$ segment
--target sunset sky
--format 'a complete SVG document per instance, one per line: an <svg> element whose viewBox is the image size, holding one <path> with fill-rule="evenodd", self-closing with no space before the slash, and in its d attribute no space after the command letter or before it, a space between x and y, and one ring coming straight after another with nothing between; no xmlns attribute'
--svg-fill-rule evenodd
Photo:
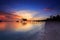
<svg viewBox="0 0 60 40"><path fill-rule="evenodd" d="M23 15L25 14L24 18L26 16L26 14L28 14L29 18L31 14L31 17L43 17L43 18L49 17L50 15L60 14L60 0L0 0L0 11L9 12L9 13L12 13L12 14L15 13L15 14L20 15L21 11ZM22 11L23 11L23 12ZM19 12L20 12L20 13ZM29 14L30 14L30 15Z"/></svg>

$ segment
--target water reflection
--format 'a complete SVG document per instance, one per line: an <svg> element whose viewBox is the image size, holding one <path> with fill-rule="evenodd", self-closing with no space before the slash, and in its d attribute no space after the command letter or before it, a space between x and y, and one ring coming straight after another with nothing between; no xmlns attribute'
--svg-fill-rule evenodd
<svg viewBox="0 0 60 40"><path fill-rule="evenodd" d="M38 27L43 28L42 27L44 25L44 21L43 23L41 22L35 22L29 23L31 22L26 23L14 22L1 22L0 25L0 30L4 30L5 32L5 30L16 31L28 31ZM40 26L41 26L41 27L40 27Z"/></svg>
<svg viewBox="0 0 60 40"><path fill-rule="evenodd" d="M0 40L43 40L44 36L44 30L45 32L44 25L45 27L45 22L41 22L37 23L39 22L26 23L13 22L1 22L0 25Z"/></svg>
<svg viewBox="0 0 60 40"><path fill-rule="evenodd" d="M6 24L7 23L1 22L0 25L0 30L4 30L6 27L5 28Z"/></svg>
<svg viewBox="0 0 60 40"><path fill-rule="evenodd" d="M47 23L43 22L34 22L28 23L30 22L26 23L14 22L0 22L0 40L60 40L60 22L45 22Z"/></svg>

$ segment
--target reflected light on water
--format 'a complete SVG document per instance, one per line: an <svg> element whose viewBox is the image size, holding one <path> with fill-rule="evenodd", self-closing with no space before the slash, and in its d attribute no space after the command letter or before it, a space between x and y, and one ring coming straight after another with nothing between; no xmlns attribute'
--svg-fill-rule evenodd
<svg viewBox="0 0 60 40"><path fill-rule="evenodd" d="M0 30L4 30L5 32L5 30L18 31L28 31L38 27L41 29L44 24L41 22L37 23L39 22L34 22L30 23L30 22L25 23L15 22L1 22L0 25ZM42 26L42 24L43 24L43 25Z"/></svg>
<svg viewBox="0 0 60 40"><path fill-rule="evenodd" d="M27 31L31 29L32 27L33 26L29 23L16 23L17 25L14 24L15 27L14 27L16 31Z"/></svg>
<svg viewBox="0 0 60 40"><path fill-rule="evenodd" d="M1 22L0 25L0 30L4 30L6 27L5 28L6 24L7 23Z"/></svg>

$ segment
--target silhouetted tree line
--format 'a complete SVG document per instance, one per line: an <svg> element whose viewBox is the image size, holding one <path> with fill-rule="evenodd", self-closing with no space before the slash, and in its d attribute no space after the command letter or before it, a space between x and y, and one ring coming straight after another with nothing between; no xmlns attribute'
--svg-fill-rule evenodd
<svg viewBox="0 0 60 40"><path fill-rule="evenodd" d="M47 21L60 21L60 15L55 15L57 16L50 16L50 18L47 18Z"/></svg>

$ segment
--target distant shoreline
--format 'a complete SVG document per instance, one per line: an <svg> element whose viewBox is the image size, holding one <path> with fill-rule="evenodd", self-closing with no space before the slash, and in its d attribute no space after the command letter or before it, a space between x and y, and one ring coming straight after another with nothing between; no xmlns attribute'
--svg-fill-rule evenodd
<svg viewBox="0 0 60 40"><path fill-rule="evenodd" d="M34 20L31 22L60 22L60 21L56 21L48 20ZM1 22L20 22L18 21L0 21Z"/></svg>

